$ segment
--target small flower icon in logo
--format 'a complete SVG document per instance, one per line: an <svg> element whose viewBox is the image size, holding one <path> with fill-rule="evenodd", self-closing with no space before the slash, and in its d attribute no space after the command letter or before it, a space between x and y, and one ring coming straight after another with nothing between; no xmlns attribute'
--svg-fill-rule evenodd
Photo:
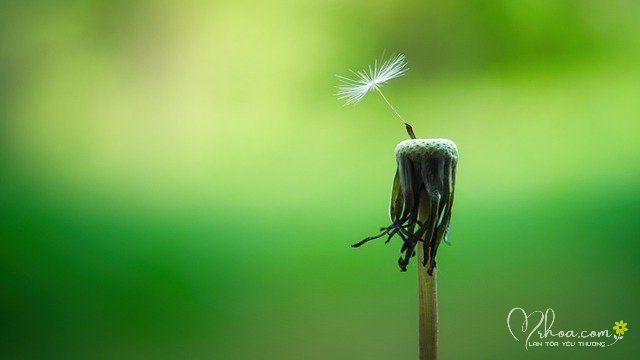
<svg viewBox="0 0 640 360"><path fill-rule="evenodd" d="M616 321L614 327L613 325L613 330L615 330L616 334L620 335L624 335L625 332L628 331L627 325L629 324L627 323L626 323L622 320L618 321L620 322Z"/></svg>

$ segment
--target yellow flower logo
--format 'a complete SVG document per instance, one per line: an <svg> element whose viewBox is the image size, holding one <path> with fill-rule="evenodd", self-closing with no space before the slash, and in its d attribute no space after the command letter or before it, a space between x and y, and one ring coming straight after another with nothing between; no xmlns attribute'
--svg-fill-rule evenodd
<svg viewBox="0 0 640 360"><path fill-rule="evenodd" d="M623 335L628 329L627 327L628 323L626 323L622 320L618 321L616 321L614 327L613 325L613 330L615 330L616 334L621 335Z"/></svg>

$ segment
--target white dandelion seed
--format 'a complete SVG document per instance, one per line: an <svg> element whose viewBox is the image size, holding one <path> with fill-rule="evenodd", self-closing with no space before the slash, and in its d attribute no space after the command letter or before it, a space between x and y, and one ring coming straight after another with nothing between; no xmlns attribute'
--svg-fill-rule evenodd
<svg viewBox="0 0 640 360"><path fill-rule="evenodd" d="M357 71L350 70L356 77L352 78L336 75L343 83L337 86L338 90L336 95L340 100L344 100L346 105L358 104L366 95L370 91L377 91L392 110L402 121L407 127L408 132L411 127L393 106L381 91L381 87L389 80L403 76L408 69L406 59L404 54L399 54L386 59L376 60L373 66L369 66L367 71L366 69ZM412 131L410 134L413 137Z"/></svg>

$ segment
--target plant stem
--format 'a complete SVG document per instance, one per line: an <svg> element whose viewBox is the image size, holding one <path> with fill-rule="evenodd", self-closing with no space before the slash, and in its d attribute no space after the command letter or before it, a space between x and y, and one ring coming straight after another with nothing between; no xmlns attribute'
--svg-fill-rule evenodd
<svg viewBox="0 0 640 360"><path fill-rule="evenodd" d="M390 102L382 92L379 87L376 87L377 92L381 95L384 100L392 110L401 120L404 124L407 132L412 139L416 139L416 137L414 133L411 125L405 121L405 120Z"/></svg>
<svg viewBox="0 0 640 360"><path fill-rule="evenodd" d="M438 346L438 315L437 292L437 269L434 269L432 276L428 275L429 263L426 267L422 265L424 257L423 248L423 242L419 242L417 249L418 257L418 281L419 303L419 360L433 360L438 358L437 350ZM429 207L426 201L420 201L419 218L420 221L425 222L429 212Z"/></svg>

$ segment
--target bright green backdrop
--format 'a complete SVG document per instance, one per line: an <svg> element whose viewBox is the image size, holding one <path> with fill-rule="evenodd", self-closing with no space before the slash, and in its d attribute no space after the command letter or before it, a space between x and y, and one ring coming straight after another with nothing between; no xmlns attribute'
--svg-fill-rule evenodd
<svg viewBox="0 0 640 360"><path fill-rule="evenodd" d="M459 144L460 160L450 246L439 251L440 337L442 359L633 358L640 345L640 242L640 4L636 1L337 1L243 1L245 2L67 1L1 2L0 13L0 357L14 359L412 359L417 357L417 294L415 269L404 274L397 270L398 244L372 243L355 251L347 246L385 225L396 143L406 137L402 126L380 99L370 95L357 107L344 107L334 97L335 74L366 65L385 51L406 53L410 69L406 76L387 85L385 92L422 137L447 137ZM555 329L611 329L615 320L626 320L630 329L621 342L607 349L525 349L506 332L506 313L515 306L556 310Z"/></svg>

